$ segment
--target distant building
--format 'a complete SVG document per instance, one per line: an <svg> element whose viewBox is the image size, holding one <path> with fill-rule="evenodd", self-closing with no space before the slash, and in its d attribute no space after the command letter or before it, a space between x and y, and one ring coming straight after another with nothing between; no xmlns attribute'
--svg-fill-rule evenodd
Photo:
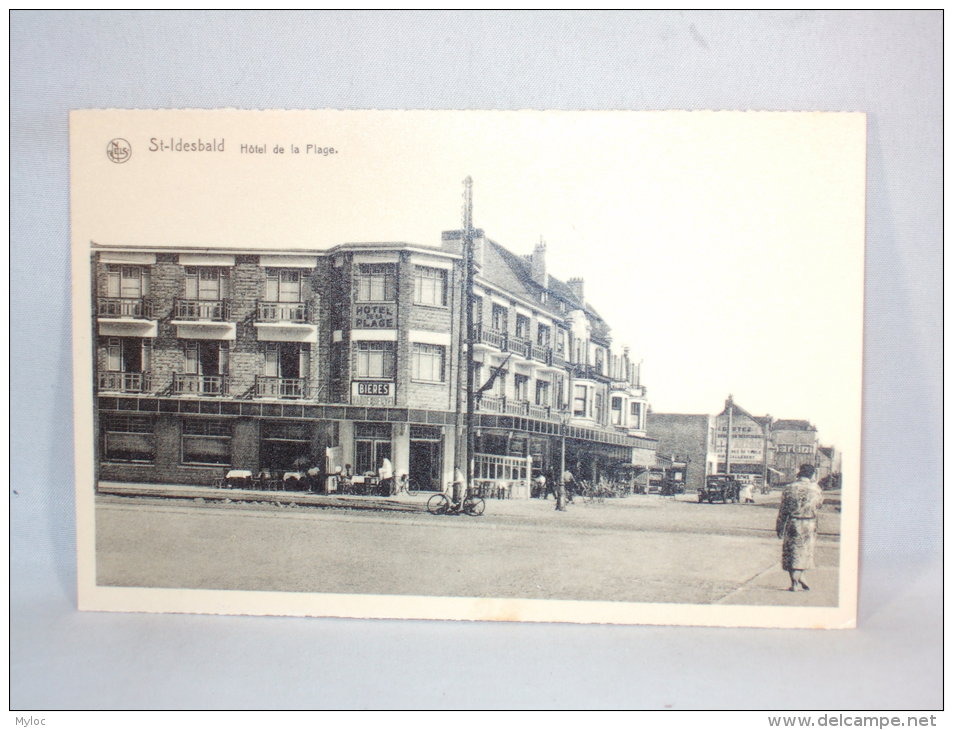
<svg viewBox="0 0 953 730"><path fill-rule="evenodd" d="M744 475L754 484L759 486L767 480L770 484L773 480L770 473L772 449L770 425L771 416L755 416L736 404L730 394L723 410L716 418L715 452L718 456L717 473L726 473Z"/></svg>
<svg viewBox="0 0 953 730"><path fill-rule="evenodd" d="M714 450L715 438L715 417L707 414L687 414L650 412L648 416L647 435L658 442L659 466L670 466L679 462L684 463L686 489L697 490L703 486L707 475L715 472L717 459L717 455Z"/></svg>
<svg viewBox="0 0 953 730"><path fill-rule="evenodd" d="M840 485L838 484L841 470L841 454L832 446L818 446L816 458L817 476L818 481L824 488L835 488Z"/></svg>
<svg viewBox="0 0 953 730"><path fill-rule="evenodd" d="M803 464L815 465L817 461L817 452L818 444L816 428L806 420L790 420L778 419L771 424L771 438L774 450L773 467L781 473L781 482L789 482L796 479L799 467Z"/></svg>

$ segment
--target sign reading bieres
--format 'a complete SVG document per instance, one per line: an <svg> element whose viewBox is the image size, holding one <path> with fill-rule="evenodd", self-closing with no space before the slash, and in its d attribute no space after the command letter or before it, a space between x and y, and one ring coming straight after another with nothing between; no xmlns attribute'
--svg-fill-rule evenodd
<svg viewBox="0 0 953 730"><path fill-rule="evenodd" d="M355 304L354 309L354 329L391 329L397 327L396 305L387 303L377 303L375 304Z"/></svg>
<svg viewBox="0 0 953 730"><path fill-rule="evenodd" d="M393 381L378 381L352 380L351 403L355 405L376 406L389 406L395 404L395 385Z"/></svg>

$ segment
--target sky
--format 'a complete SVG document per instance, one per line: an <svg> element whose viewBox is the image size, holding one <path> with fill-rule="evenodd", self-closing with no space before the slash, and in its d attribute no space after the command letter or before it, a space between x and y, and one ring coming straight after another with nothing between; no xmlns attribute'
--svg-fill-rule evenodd
<svg viewBox="0 0 953 730"><path fill-rule="evenodd" d="M464 177L473 177L474 225L517 254L529 254L541 237L546 241L548 271L557 278L584 277L587 300L612 327L613 341L643 361L642 379L655 412L718 413L729 393L751 414L811 420L822 441L859 456L862 344L865 120L862 114L733 112L252 112L246 111L75 111L71 119L73 245L90 244L322 249L354 241L402 241L437 246L442 231L461 226ZM178 141L224 140L223 152L150 151ZM121 165L109 161L104 150L113 138L127 139L133 156ZM308 154L308 146L335 148L334 154ZM242 144L268 149L268 153L241 153Z"/></svg>

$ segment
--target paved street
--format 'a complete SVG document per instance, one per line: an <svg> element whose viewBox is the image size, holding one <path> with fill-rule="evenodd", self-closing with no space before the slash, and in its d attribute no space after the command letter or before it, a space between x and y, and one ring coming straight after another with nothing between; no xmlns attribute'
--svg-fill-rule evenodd
<svg viewBox="0 0 953 730"><path fill-rule="evenodd" d="M839 513L827 504L821 516L816 568L804 577L813 589L805 593L789 593L787 575L780 570L780 542L773 534L778 495L774 493L755 505L698 504L692 494L673 500L648 494L587 505L576 501L565 514L553 511L553 501L489 501L483 517L432 516L422 510L426 497L406 498L387 512L260 503L219 502L101 495L97 499L98 582L103 585L317 592L516 597L657 602L822 606L836 604Z"/></svg>

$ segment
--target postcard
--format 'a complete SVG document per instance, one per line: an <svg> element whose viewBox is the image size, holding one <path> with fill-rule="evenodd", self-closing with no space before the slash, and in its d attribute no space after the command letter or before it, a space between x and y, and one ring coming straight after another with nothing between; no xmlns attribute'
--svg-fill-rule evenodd
<svg viewBox="0 0 953 730"><path fill-rule="evenodd" d="M70 117L74 377L79 609L92 610L500 621L850 628L856 621L860 486L866 123L864 114L806 112L76 110Z"/></svg>

